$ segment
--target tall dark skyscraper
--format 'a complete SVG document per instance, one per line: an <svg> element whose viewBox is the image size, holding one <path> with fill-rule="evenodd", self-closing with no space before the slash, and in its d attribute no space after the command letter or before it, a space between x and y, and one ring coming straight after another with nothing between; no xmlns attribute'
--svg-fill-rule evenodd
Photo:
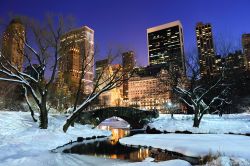
<svg viewBox="0 0 250 166"><path fill-rule="evenodd" d="M127 79L129 78L129 74L128 73L134 69L135 65L135 55L133 51L127 51L129 52L124 52L122 55L122 62L123 70L126 74L125 73L123 80L124 78L123 89L123 96L124 100L128 99L128 81Z"/></svg>
<svg viewBox="0 0 250 166"><path fill-rule="evenodd" d="M250 69L250 34L243 34L242 37L242 42L243 52L246 58L246 66L249 71Z"/></svg>
<svg viewBox="0 0 250 166"><path fill-rule="evenodd" d="M185 73L186 70L185 65L184 51L183 30L182 25L180 21L175 21L165 24L161 25L147 29L148 49L149 65L164 64L171 65L175 67L176 69L180 69Z"/></svg>
<svg viewBox="0 0 250 166"><path fill-rule="evenodd" d="M201 77L205 76L213 75L215 70L215 54L213 40L212 29L211 24L207 23L208 24L203 24L202 22L198 22L196 26L196 37L197 41L198 53L200 65L200 69Z"/></svg>

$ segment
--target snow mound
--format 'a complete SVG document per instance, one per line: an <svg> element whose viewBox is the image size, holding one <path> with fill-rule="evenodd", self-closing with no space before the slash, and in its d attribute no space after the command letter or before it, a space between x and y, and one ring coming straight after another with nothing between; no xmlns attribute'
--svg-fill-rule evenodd
<svg viewBox="0 0 250 166"><path fill-rule="evenodd" d="M220 157L206 164L205 166L211 166L215 165L222 166L250 166L250 161L247 160L242 158L238 158L222 156L223 157Z"/></svg>
<svg viewBox="0 0 250 166"><path fill-rule="evenodd" d="M194 157L203 157L211 154L216 156L219 153L226 156L235 157L239 157L244 158L250 160L250 155L249 151L250 143L250 137L246 136L235 135L219 134L140 134L120 139L119 142L122 144L134 145L149 146L162 149L166 149L169 151L177 152L187 156Z"/></svg>
<svg viewBox="0 0 250 166"><path fill-rule="evenodd" d="M193 115L184 115L182 114L174 115L174 119L171 119L171 115L161 114L160 114L159 118L155 119L152 123L149 124L150 128L154 128L160 131L174 132L177 131L189 131L193 133L199 133L220 134L234 133L237 134L249 134L250 132L250 114L233 114L223 115L221 118L217 115L206 115L202 118L201 123L199 128L195 128L191 126L193 126Z"/></svg>

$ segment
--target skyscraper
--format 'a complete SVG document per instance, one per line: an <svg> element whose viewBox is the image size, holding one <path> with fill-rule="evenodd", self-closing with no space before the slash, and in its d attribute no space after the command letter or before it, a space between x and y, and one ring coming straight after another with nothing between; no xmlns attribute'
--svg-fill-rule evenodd
<svg viewBox="0 0 250 166"><path fill-rule="evenodd" d="M127 100L128 98L128 80L127 80L129 77L129 72L130 72L134 69L135 65L135 55L133 51L127 51L129 52L124 52L122 55L122 63L123 71L125 74L124 73L123 92L123 96L124 100Z"/></svg>
<svg viewBox="0 0 250 166"><path fill-rule="evenodd" d="M7 60L9 62L14 66L20 71L22 71L23 62L24 52L24 42L23 42L25 38L25 29L20 19L16 18L17 19L13 19L7 27L3 35L2 44L2 55L4 56L5 60L4 60L2 56L1 62L3 59L3 61Z"/></svg>
<svg viewBox="0 0 250 166"><path fill-rule="evenodd" d="M207 23L208 24L203 24L202 22L198 22L196 26L196 35L198 51L198 55L200 64L200 69L201 77L206 76L204 75L208 76L213 75L215 70L215 54L213 40L212 29L211 24Z"/></svg>
<svg viewBox="0 0 250 166"><path fill-rule="evenodd" d="M149 65L162 64L172 65L174 68L182 70L185 74L186 69L185 66L184 50L183 31L182 25L180 21L176 21L161 25L147 29L148 52L149 61Z"/></svg>
<svg viewBox="0 0 250 166"><path fill-rule="evenodd" d="M242 42L243 52L246 58L246 66L249 71L250 69L250 34L243 34L242 37Z"/></svg>
<svg viewBox="0 0 250 166"><path fill-rule="evenodd" d="M94 69L94 31L88 27L87 26L83 26L83 27L76 29L73 30L69 32L62 36L60 45L62 50L62 58L60 61L59 67L59 71L62 72L65 83L69 85L70 89L74 91L78 87L79 83L79 80L82 72L85 72L84 77L82 80L82 92L86 94L89 94L93 89L93 83L94 75L93 77ZM84 69L84 71L81 70ZM81 67L84 66L83 68Z"/></svg>

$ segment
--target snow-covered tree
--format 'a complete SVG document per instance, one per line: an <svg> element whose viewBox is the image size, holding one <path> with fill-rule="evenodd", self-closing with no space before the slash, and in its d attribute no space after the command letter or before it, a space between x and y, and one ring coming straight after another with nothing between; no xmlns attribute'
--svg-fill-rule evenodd
<svg viewBox="0 0 250 166"><path fill-rule="evenodd" d="M77 95L74 104L73 108L73 112L67 119L63 127L64 132L66 132L67 131L69 126L74 124L75 121L80 117L82 112L87 111L88 111L88 108L95 99L96 99L103 93L118 87L122 86L125 80L129 79L132 74L132 71L124 71L122 67L123 66L118 66L117 68L113 69L111 73L109 72L107 75L107 70L109 70L110 66L114 60L122 56L119 50L114 56L111 55L112 51L109 51L109 59L110 57L109 63L103 66L100 73L99 73L95 79L95 83L92 90L89 94L87 94L85 98L79 101L79 97L80 89L81 91L83 85L79 81L79 85ZM88 59L90 60L86 62L88 63L82 63L82 69L86 69L90 64L92 64L93 59ZM81 80L83 78L86 73L87 72L82 72L80 76ZM85 51L85 54L82 56L87 56L91 52ZM128 73L130 77L123 77L127 75ZM87 59L86 57L82 59Z"/></svg>
<svg viewBox="0 0 250 166"><path fill-rule="evenodd" d="M22 54L25 59L26 64L26 68L29 68L31 72L24 72L21 70L14 64L9 59L8 55L2 52L0 62L0 81L6 81L12 83L16 83L22 85L25 93L25 97L33 118L35 122L37 120L34 116L34 109L31 104L30 99L28 96L29 94L35 102L38 109L39 110L40 128L45 129L48 127L48 118L47 97L49 93L49 89L56 75L57 67L60 56L60 52L63 51L59 46L61 36L71 28L71 19L66 17L58 17L58 19L54 19L52 16L48 16L44 23L41 23L35 20L26 17L22 17L21 20L25 28L24 34L20 33L18 29L13 29L12 34L15 41L19 47L17 47L17 51Z"/></svg>
<svg viewBox="0 0 250 166"><path fill-rule="evenodd" d="M188 66L190 71L189 80L189 87L182 87L178 85L174 87L174 91L178 94L180 100L187 105L187 107L191 108L194 114L193 125L193 127L199 127L201 120L205 113L207 113L212 110L210 109L216 110L213 113L217 112L222 113L220 109L223 105L231 103L231 101L228 96L230 92L229 86L228 85L224 83L224 70L222 70L222 72L218 80L217 80L212 84L201 84L199 81L200 78L199 71L198 63L199 61L197 57L192 57L192 60L191 60L187 62L187 66Z"/></svg>

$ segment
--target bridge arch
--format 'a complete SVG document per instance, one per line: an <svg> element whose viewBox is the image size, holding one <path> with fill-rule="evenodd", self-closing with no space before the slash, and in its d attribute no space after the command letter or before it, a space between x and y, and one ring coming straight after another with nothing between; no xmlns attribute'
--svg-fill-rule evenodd
<svg viewBox="0 0 250 166"><path fill-rule="evenodd" d="M126 107L109 107L105 108L102 108L91 111L85 112L82 113L80 117L79 122L82 124L93 124L94 126L98 126L103 120L116 116L114 117L119 117L126 121L130 124L131 128L137 129L139 128L143 128L143 126L147 124L153 118L157 118L159 115L158 111L154 110L155 111L147 111L134 108Z"/></svg>

